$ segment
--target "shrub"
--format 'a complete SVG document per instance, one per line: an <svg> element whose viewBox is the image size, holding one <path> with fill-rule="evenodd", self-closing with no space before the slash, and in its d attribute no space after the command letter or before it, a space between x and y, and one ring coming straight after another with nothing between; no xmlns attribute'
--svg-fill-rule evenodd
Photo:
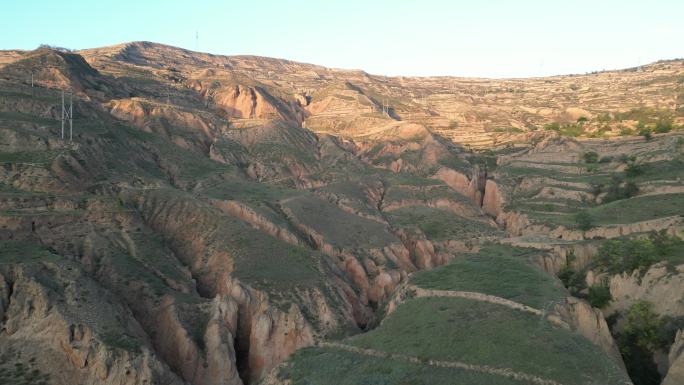
<svg viewBox="0 0 684 385"><path fill-rule="evenodd" d="M645 127L641 127L643 128L640 128L638 133L639 135L644 137L644 139L648 141L652 139L652 134L651 129Z"/></svg>
<svg viewBox="0 0 684 385"><path fill-rule="evenodd" d="M594 221L592 216L586 211L581 211L576 213L574 217L575 222L578 228L583 231L587 231L594 227Z"/></svg>
<svg viewBox="0 0 684 385"><path fill-rule="evenodd" d="M586 117L582 116L577 119L577 123L584 123L588 121L589 119Z"/></svg>
<svg viewBox="0 0 684 385"><path fill-rule="evenodd" d="M630 198L638 194L639 189L635 182L624 182L623 178L618 175L613 175L611 179L611 183L608 187L606 191L607 193L603 200L604 203L607 203L618 200Z"/></svg>
<svg viewBox="0 0 684 385"><path fill-rule="evenodd" d="M599 157L598 153L591 151L587 152L585 152L582 156L586 164L587 163L595 163L598 161Z"/></svg>
<svg viewBox="0 0 684 385"><path fill-rule="evenodd" d="M603 184L592 182L591 184L591 188L590 192L596 199L603 191Z"/></svg>
<svg viewBox="0 0 684 385"><path fill-rule="evenodd" d="M621 154L619 158L619 161L623 163L627 163L631 161L632 162L636 161L636 157L635 155Z"/></svg>
<svg viewBox="0 0 684 385"><path fill-rule="evenodd" d="M575 137L577 137L581 135L585 132L585 130L582 124L567 124L565 125L564 125L560 128L559 133L564 136Z"/></svg>
<svg viewBox="0 0 684 385"><path fill-rule="evenodd" d="M612 296L609 287L605 284L601 284L597 285L594 285L589 288L587 299L591 306L597 308L603 308L609 304L612 300Z"/></svg>
<svg viewBox="0 0 684 385"><path fill-rule="evenodd" d="M660 340L660 335L659 331L663 325L663 321L660 318L654 311L651 303L644 301L639 301L631 305L625 316L625 323L622 330L624 334L633 337L636 346L653 351L663 347L663 341Z"/></svg>
<svg viewBox="0 0 684 385"><path fill-rule="evenodd" d="M638 385L659 384L661 380L657 367L653 359L653 354L662 344L659 337L663 322L653 310L651 303L641 301L635 303L630 307L625 315L625 321L622 330L617 334L616 339L629 374L634 383Z"/></svg>
<svg viewBox="0 0 684 385"><path fill-rule="evenodd" d="M599 122L606 123L604 122L609 122L613 119L611 119L611 115L608 113L602 113L597 116L596 120Z"/></svg>
<svg viewBox="0 0 684 385"><path fill-rule="evenodd" d="M657 133L666 133L671 131L673 127L673 123L672 120L666 119L660 119L656 124L654 131Z"/></svg>
<svg viewBox="0 0 684 385"><path fill-rule="evenodd" d="M599 159L599 163L609 163L613 161L613 157L611 156L604 156Z"/></svg>
<svg viewBox="0 0 684 385"><path fill-rule="evenodd" d="M566 265L560 269L557 275L565 287L574 295L576 295L586 287L585 274L574 270L570 266Z"/></svg>
<svg viewBox="0 0 684 385"><path fill-rule="evenodd" d="M616 239L604 241L599 248L598 253L592 264L599 270L614 273L632 272L636 270L643 272L655 263L666 260L676 254L680 248L684 247L684 242L678 238L669 235L664 231L650 233L648 239Z"/></svg>
<svg viewBox="0 0 684 385"><path fill-rule="evenodd" d="M636 270L644 270L649 267L657 261L656 252L652 243L648 240L635 239L633 240L610 240L606 241L600 246L598 254L595 260L595 264L599 269L615 273L630 272Z"/></svg>
<svg viewBox="0 0 684 385"><path fill-rule="evenodd" d="M630 182L625 183L622 193L624 199L630 198L638 194L639 189L636 183L630 181Z"/></svg>
<svg viewBox="0 0 684 385"><path fill-rule="evenodd" d="M560 124L557 122L553 122L544 125L544 129L548 131L552 130L555 131L559 131L560 129Z"/></svg>
<svg viewBox="0 0 684 385"><path fill-rule="evenodd" d="M642 175L645 171L645 166L638 164L634 162L630 162L625 169L625 175L629 178L638 177L636 176Z"/></svg>
<svg viewBox="0 0 684 385"><path fill-rule="evenodd" d="M622 127L620 130L620 135L623 136L633 135L634 134L634 130L628 127Z"/></svg>

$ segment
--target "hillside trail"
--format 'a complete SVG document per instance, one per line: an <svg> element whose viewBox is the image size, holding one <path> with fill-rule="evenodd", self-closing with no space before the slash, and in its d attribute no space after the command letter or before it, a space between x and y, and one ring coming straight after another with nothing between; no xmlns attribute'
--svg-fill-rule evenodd
<svg viewBox="0 0 684 385"><path fill-rule="evenodd" d="M415 293L415 297L441 297L462 298L502 305L513 309L527 312L536 315L543 316L544 312L538 309L513 301L503 298L478 292L460 291L446 290L426 289L418 287L414 285L407 285L406 289L411 290Z"/></svg>
<svg viewBox="0 0 684 385"><path fill-rule="evenodd" d="M362 348L337 342L319 342L317 346L342 350L371 357L384 358L416 364L426 365L444 368L452 368L492 375L509 378L520 381L541 385L564 385L556 381L529 374L522 372L515 371L509 368L498 368L485 365L476 365L458 361L428 360L423 359L413 356L398 354L388 353L378 350Z"/></svg>

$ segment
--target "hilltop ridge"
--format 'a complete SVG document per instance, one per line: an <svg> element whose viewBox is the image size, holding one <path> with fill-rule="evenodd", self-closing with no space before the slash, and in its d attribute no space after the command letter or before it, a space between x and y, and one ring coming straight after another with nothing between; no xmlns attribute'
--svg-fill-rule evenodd
<svg viewBox="0 0 684 385"><path fill-rule="evenodd" d="M682 350L684 267L682 258L684 151L682 93L684 61L659 62L634 70L534 79L494 79L385 77L263 57L209 55L149 42L136 42L72 52L51 49L0 51L0 382L67 384L191 384L195 385L324 384L337 377L341 383L490 384L627 384L655 380L677 385L684 364ZM62 93L73 95L74 141L61 139ZM645 327L654 338L643 343L629 332Z"/></svg>

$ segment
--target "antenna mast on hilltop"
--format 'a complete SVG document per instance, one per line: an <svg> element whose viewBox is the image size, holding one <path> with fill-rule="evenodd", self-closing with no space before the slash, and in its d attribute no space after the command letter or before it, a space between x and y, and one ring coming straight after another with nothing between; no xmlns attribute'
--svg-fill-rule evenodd
<svg viewBox="0 0 684 385"><path fill-rule="evenodd" d="M65 121L68 120L69 122L69 141L71 142L73 138L73 95L71 92L69 95L69 106L67 110L65 103L65 94L63 89L62 91L62 106L61 129L61 139L64 140L64 129Z"/></svg>
<svg viewBox="0 0 684 385"><path fill-rule="evenodd" d="M195 47L195 51L199 51L198 44L198 30L196 30L196 34L195 38L196 42Z"/></svg>

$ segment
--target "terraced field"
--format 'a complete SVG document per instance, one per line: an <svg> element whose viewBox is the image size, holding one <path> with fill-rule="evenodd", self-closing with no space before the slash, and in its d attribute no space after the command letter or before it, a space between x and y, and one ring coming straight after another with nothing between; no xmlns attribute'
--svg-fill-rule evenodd
<svg viewBox="0 0 684 385"><path fill-rule="evenodd" d="M438 383L473 383L512 384L523 383L550 384L623 384L629 382L617 363L577 333L552 324L541 314L550 304L560 301L568 295L561 283L530 263L531 257L536 251L502 246L487 246L477 253L461 256L445 266L412 274L406 296L377 328L362 334L298 352L281 368L278 375L297 384L322 384L358 364L348 383L409 384ZM464 292L484 294L531 306L536 312L519 310L503 303L447 296L448 292ZM433 290L435 294L412 298L410 285ZM429 371L435 373L427 383L420 375ZM379 365L382 374L369 370L367 365ZM592 373L585 377L577 373Z"/></svg>

